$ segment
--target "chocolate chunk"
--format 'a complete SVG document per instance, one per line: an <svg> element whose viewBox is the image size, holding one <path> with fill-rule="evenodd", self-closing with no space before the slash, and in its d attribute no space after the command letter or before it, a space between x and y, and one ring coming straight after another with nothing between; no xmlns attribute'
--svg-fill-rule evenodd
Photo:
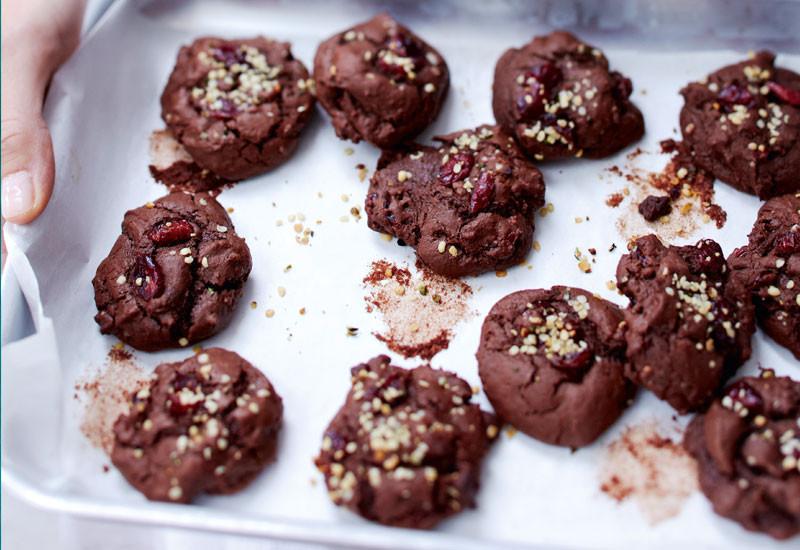
<svg viewBox="0 0 800 550"><path fill-rule="evenodd" d="M668 215L671 211L671 200L669 196L658 196L650 195L643 200L638 206L638 210L645 220L652 222L664 216Z"/></svg>

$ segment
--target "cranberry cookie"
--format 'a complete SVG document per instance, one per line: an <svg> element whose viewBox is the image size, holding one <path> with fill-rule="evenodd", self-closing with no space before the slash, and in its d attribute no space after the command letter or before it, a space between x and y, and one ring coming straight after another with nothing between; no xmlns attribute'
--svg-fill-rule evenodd
<svg viewBox="0 0 800 550"><path fill-rule="evenodd" d="M544 203L545 186L540 171L528 161L513 139L498 127L482 126L472 130L466 130L435 138L442 145L438 148L416 145L384 152L372 177L365 205L369 228L393 235L415 248L418 258L435 272L446 276L455 277L510 267L522 261L530 249L533 240L534 214Z"/></svg>
<svg viewBox="0 0 800 550"><path fill-rule="evenodd" d="M95 319L103 334L113 334L126 343L140 350L152 351L170 347L185 346L208 337L222 330L229 322L252 267L250 252L244 240L236 234L233 225L224 208L213 197L197 194L173 193L144 206L127 212L122 223L122 234L117 240L108 256L101 263L92 282L98 311Z"/></svg>
<svg viewBox="0 0 800 550"><path fill-rule="evenodd" d="M180 362L159 365L149 385L131 397L129 412L120 416L114 424L114 444L111 459L129 483L151 500L189 503L201 493L226 494L238 491L251 482L274 457L277 437L282 421L282 401L265 376L237 354L220 348L211 348Z"/></svg>
<svg viewBox="0 0 800 550"><path fill-rule="evenodd" d="M387 148L413 138L427 127L437 117L446 96L449 84L448 68L442 56L426 42L386 14L381 14L372 19L333 36L319 46L314 63L314 74L320 102L329 114L337 136L356 142L365 140L381 148Z"/></svg>
<svg viewBox="0 0 800 550"><path fill-rule="evenodd" d="M602 52L564 31L556 31L544 36L537 37L521 48L508 49L497 62L493 87L493 111L498 124L517 139L523 149L538 160L583 156L597 158L609 156L641 138L644 132L644 122L641 112L629 99L632 92L632 81L615 71L610 71L608 61Z"/></svg>

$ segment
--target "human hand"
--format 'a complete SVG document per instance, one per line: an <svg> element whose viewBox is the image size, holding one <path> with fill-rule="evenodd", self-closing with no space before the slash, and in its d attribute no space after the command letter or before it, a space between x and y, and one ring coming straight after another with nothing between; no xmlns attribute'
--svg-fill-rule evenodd
<svg viewBox="0 0 800 550"><path fill-rule="evenodd" d="M52 74L72 53L78 45L86 0L2 0L2 120L0 127L2 134L2 215L4 220L15 223L29 223L39 216L46 206L52 191L55 170L51 136L42 115L42 108L46 90Z"/></svg>

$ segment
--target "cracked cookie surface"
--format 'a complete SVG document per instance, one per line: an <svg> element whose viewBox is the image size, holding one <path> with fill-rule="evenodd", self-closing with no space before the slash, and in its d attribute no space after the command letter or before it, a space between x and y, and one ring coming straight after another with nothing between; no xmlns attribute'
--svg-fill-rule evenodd
<svg viewBox="0 0 800 550"><path fill-rule="evenodd" d="M282 401L266 377L238 354L219 348L209 348L181 362L161 364L157 367L149 385L132 396L129 411L118 418L114 425L114 445L111 456L112 462L133 486L151 500L189 503L201 493L224 494L236 492L249 484L274 457L283 411Z"/></svg>
<svg viewBox="0 0 800 550"><path fill-rule="evenodd" d="M185 346L213 335L228 325L252 266L249 249L243 239L237 235L230 219L224 209L215 199L202 194L194 195L180 192L171 194L126 213L122 225L122 231L109 254L101 263L92 282L98 311L95 319L103 334L113 334L124 342L140 350L151 351L171 347Z"/></svg>
<svg viewBox="0 0 800 550"><path fill-rule="evenodd" d="M522 290L506 296L494 305L484 321L477 355L480 376L487 396L500 417L528 435L547 443L575 448L589 444L602 434L623 412L634 393L634 387L624 377L625 353L623 314L616 305L581 289L557 286L550 289Z"/></svg>
<svg viewBox="0 0 800 550"><path fill-rule="evenodd" d="M545 186L541 173L524 155L511 137L495 126L482 126L434 138L442 144L437 148L414 144L383 153L371 181L365 204L369 228L390 234L415 248L418 258L435 272L452 278L510 267L524 260L532 245L535 213L544 203Z"/></svg>
<svg viewBox="0 0 800 550"><path fill-rule="evenodd" d="M372 19L333 36L319 45L314 62L314 77L317 84L319 101L329 114L337 136L356 142L364 140L383 148L391 147L414 137L422 131L436 118L446 97L449 85L449 71L443 57L430 45L386 14L381 14Z"/></svg>
<svg viewBox="0 0 800 550"><path fill-rule="evenodd" d="M313 95L314 85L304 65L292 55L289 44L260 37L244 40L226 40L214 37L196 39L191 45L181 48L176 63L161 97L162 117L172 133L197 164L225 180L237 181L259 174L285 161L295 150L301 133L311 117L315 100Z"/></svg>
<svg viewBox="0 0 800 550"><path fill-rule="evenodd" d="M345 402L325 431L321 450L316 460L317 468L324 474L329 495L336 504L346 507L368 519L388 525L417 528L430 528L443 519L475 505L475 497L478 490L482 461L498 431L494 417L471 402L472 390L467 383L453 373L424 366L406 369L391 365L389 357L382 355L351 368L351 387Z"/></svg>

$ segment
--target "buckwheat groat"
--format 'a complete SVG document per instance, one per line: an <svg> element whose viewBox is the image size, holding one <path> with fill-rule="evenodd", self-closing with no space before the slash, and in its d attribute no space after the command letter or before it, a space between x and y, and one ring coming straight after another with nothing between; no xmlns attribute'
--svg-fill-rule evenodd
<svg viewBox="0 0 800 550"><path fill-rule="evenodd" d="M493 417L470 402L472 391L467 383L452 373L425 366L409 369L391 366L389 357L381 355L351 369L351 389L344 404L326 429L316 465L324 475L331 500L371 520L388 525L418 528L430 528L443 519L475 505L475 496L479 487L481 462L498 430Z"/></svg>
<svg viewBox="0 0 800 550"><path fill-rule="evenodd" d="M314 72L320 102L330 116L337 136L356 142L366 140L381 148L388 148L413 138L428 126L437 116L446 96L449 84L448 67L440 54L419 37L386 14L381 14L368 21L337 34L320 44L315 57Z"/></svg>
<svg viewBox="0 0 800 550"><path fill-rule="evenodd" d="M535 211L544 204L544 182L538 169L527 160L512 138L498 127L482 126L472 130L466 130L435 138L442 143L439 149L420 145L410 145L402 150L385 151L371 180L365 206L369 228L393 235L415 248L418 258L435 272L446 276L455 277L510 267L522 261L530 249L533 237Z"/></svg>
<svg viewBox="0 0 800 550"><path fill-rule="evenodd" d="M691 151L693 162L719 179L745 192L754 194L763 199L800 190L800 75L789 70L775 67L775 54L763 50L746 61L721 68L702 81L690 83L681 92L686 102L679 116L684 142Z"/></svg>
<svg viewBox="0 0 800 550"><path fill-rule="evenodd" d="M627 356L626 375L636 383L648 389L682 413L698 409L707 403L719 387L751 354L750 340L754 330L753 307L748 295L729 282L729 270L719 245L710 239L702 240L695 245L665 247L654 234L637 239L628 254L621 258L617 268L617 286L632 301L624 312L626 323Z"/></svg>
<svg viewBox="0 0 800 550"><path fill-rule="evenodd" d="M129 412L120 416L114 424L114 444L111 459L129 483L151 500L189 503L201 493L226 494L239 491L252 481L274 457L277 437L282 421L282 401L266 377L237 354L220 348L211 348L180 362L159 364L149 386L132 396Z"/></svg>
<svg viewBox="0 0 800 550"><path fill-rule="evenodd" d="M112 334L137 349L148 351L187 345L211 336L228 325L253 264L245 240L237 236L230 219L222 206L210 196L173 193L144 206L127 212L122 223L122 234L117 240L108 256L101 263L92 282L98 311L95 319L103 334Z"/></svg>
<svg viewBox="0 0 800 550"><path fill-rule="evenodd" d="M480 375L486 393L498 415L526 434L548 443L575 448L590 444L598 437L621 415L633 394L633 387L624 376L625 353L624 324L622 313L617 306L580 289L557 286L550 289L525 290L512 293L495 304L484 321L477 355Z"/></svg>
<svg viewBox="0 0 800 550"><path fill-rule="evenodd" d="M734 251L728 260L731 267L731 283L752 295L755 305L756 316L761 326L775 341L789 349L800 360L800 193L786 195L768 200L760 209L747 245Z"/></svg>
<svg viewBox="0 0 800 550"><path fill-rule="evenodd" d="M161 98L162 117L173 134L198 165L227 180L239 180L259 174L285 161L295 150L301 132L309 120L314 103L313 84L304 65L292 55L289 44L260 37L244 40L228 40L205 36L180 49L176 64Z"/></svg>
<svg viewBox="0 0 800 550"><path fill-rule="evenodd" d="M497 62L493 87L493 109L496 120L508 133L515 136L522 148L538 160L584 156L594 158L605 157L640 139L644 132L643 118L639 110L629 99L632 92L632 81L616 71L610 71L608 61L600 50L584 43L571 34L563 31L555 31L547 35L537 37L521 48L508 49Z"/></svg>
<svg viewBox="0 0 800 550"><path fill-rule="evenodd" d="M749 377L738 380L725 390L721 399L714 402L705 414L696 416L686 431L684 445L697 460L700 486L703 492L711 502L716 513L738 522L748 530L763 532L777 539L785 539L800 533L800 384L788 377L775 377L773 371L765 370L761 378Z"/></svg>

